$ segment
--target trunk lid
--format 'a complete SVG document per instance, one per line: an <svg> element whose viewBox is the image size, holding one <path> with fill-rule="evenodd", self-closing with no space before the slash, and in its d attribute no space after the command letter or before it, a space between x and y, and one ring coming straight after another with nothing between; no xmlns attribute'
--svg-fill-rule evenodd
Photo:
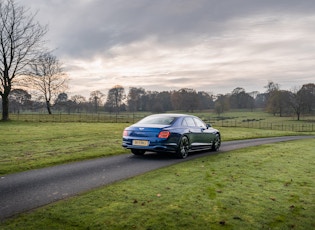
<svg viewBox="0 0 315 230"><path fill-rule="evenodd" d="M160 132L161 131L166 128L170 126L168 125L155 125L149 124L151 125L144 125L146 124L139 126L131 126L125 130L129 131L128 132L128 136L133 137L139 137L143 138L152 137L157 137Z"/></svg>

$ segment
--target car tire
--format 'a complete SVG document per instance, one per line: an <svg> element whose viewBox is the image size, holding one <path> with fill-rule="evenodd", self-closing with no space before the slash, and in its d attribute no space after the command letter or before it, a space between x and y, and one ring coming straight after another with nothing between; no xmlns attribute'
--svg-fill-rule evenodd
<svg viewBox="0 0 315 230"><path fill-rule="evenodd" d="M144 155L145 151L146 150L136 149L131 149L131 152L135 155Z"/></svg>
<svg viewBox="0 0 315 230"><path fill-rule="evenodd" d="M176 152L178 158L183 159L187 157L188 156L189 148L190 148L189 139L185 136L183 136L180 141L179 144L178 148Z"/></svg>
<svg viewBox="0 0 315 230"><path fill-rule="evenodd" d="M214 151L218 151L221 145L221 138L219 133L217 133L215 138L213 141L211 150Z"/></svg>

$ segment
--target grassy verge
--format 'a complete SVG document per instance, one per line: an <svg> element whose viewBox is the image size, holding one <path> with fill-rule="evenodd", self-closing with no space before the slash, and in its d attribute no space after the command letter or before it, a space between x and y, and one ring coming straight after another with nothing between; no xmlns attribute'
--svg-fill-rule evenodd
<svg viewBox="0 0 315 230"><path fill-rule="evenodd" d="M1 123L0 144L0 174L4 174L21 171L73 161L124 153L125 151L120 147L123 128L126 124L96 123L40 123L18 122L9 122L7 123Z"/></svg>
<svg viewBox="0 0 315 230"><path fill-rule="evenodd" d="M175 165L158 170L90 192L81 196L62 201L6 221L0 224L0 229L202 229L315 229L315 200L314 155L315 143L313 139L304 140L258 146L209 156Z"/></svg>
<svg viewBox="0 0 315 230"><path fill-rule="evenodd" d="M17 172L74 161L126 153L130 152L121 147L121 137L124 127L129 125L125 123L65 123L51 123L29 122L9 122L0 124L0 175ZM242 139L265 137L289 135L296 135L297 133L289 131L265 130L241 128L221 128L223 141Z"/></svg>

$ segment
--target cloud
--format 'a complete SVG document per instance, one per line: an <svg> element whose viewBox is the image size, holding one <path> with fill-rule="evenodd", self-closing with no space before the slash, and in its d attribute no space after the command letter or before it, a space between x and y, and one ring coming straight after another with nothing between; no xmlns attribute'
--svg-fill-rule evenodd
<svg viewBox="0 0 315 230"><path fill-rule="evenodd" d="M24 0L20 3L39 10L37 17L44 24L49 23L49 45L56 49L57 56L61 58L71 78L73 91L100 89L107 90L118 83L126 87L135 86L156 90L191 88L219 93L231 92L235 87L244 87L246 91L263 90L268 81L272 80L287 88L293 85L312 82L312 77L315 73L313 66L315 55L315 32L313 28L315 21L315 2L307 0L278 0L235 0L231 1L211 0L110 0L70 0L66 1L56 0Z"/></svg>

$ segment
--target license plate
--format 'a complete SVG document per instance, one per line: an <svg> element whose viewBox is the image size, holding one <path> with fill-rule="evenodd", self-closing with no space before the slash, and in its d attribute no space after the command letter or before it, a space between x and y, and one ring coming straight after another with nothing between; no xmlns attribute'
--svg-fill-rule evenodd
<svg viewBox="0 0 315 230"><path fill-rule="evenodd" d="M149 145L149 141L143 140L133 140L133 145L144 146L148 146Z"/></svg>

